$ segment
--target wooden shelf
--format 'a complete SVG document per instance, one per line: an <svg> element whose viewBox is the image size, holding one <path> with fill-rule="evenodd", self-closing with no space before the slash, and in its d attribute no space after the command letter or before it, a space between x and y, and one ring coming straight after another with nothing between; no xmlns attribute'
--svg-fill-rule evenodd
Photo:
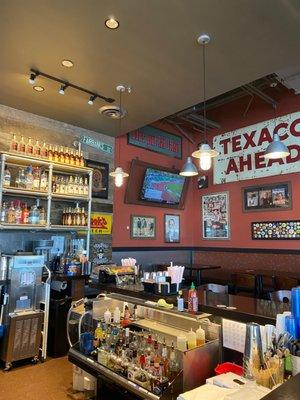
<svg viewBox="0 0 300 400"><path fill-rule="evenodd" d="M65 200L72 201L76 202L80 200L83 201L89 201L89 197L75 194L64 194L54 193L50 196L54 199L60 199Z"/></svg>
<svg viewBox="0 0 300 400"><path fill-rule="evenodd" d="M2 229L16 230L46 230L47 226L46 225L32 224L13 224L3 223L0 225Z"/></svg>
<svg viewBox="0 0 300 400"><path fill-rule="evenodd" d="M76 226L58 225L51 225L49 229L51 230L66 231L88 231L89 228L86 226Z"/></svg>
<svg viewBox="0 0 300 400"><path fill-rule="evenodd" d="M3 190L3 194L8 195L12 195L17 194L15 195L31 196L38 197L36 196L42 197L46 197L48 196L48 192L43 191L39 191L28 189L19 188L15 187L4 187Z"/></svg>

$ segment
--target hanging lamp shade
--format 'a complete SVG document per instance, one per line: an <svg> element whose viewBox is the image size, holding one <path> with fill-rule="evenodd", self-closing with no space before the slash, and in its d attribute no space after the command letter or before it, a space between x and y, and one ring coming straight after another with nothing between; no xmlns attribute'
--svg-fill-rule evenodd
<svg viewBox="0 0 300 400"><path fill-rule="evenodd" d="M273 141L269 144L266 150L264 155L266 159L275 159L284 158L291 154L290 153L290 152L286 145L282 142L281 141L279 135L275 132L273 136Z"/></svg>
<svg viewBox="0 0 300 400"><path fill-rule="evenodd" d="M202 143L197 150L192 153L192 156L195 158L199 158L199 159L204 156L208 156L212 158L218 156L219 154L220 153L213 149L212 149L208 143Z"/></svg>
<svg viewBox="0 0 300 400"><path fill-rule="evenodd" d="M115 185L118 187L122 186L124 178L128 177L129 175L129 174L123 171L122 167L116 167L116 169L108 174L115 179Z"/></svg>
<svg viewBox="0 0 300 400"><path fill-rule="evenodd" d="M187 160L182 169L179 175L187 177L195 176L198 175L198 171L196 166L195 165L192 161L192 159L189 155L189 157L187 157Z"/></svg>

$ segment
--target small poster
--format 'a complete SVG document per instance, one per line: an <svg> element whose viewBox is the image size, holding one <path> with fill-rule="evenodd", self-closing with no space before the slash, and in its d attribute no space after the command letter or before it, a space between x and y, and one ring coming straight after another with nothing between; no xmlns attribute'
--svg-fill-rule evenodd
<svg viewBox="0 0 300 400"><path fill-rule="evenodd" d="M107 235L111 234L112 230L112 214L108 214L95 212L91 212L91 234L94 235Z"/></svg>
<svg viewBox="0 0 300 400"><path fill-rule="evenodd" d="M164 238L166 243L179 243L180 241L180 215L166 214L164 216L164 224L165 228L164 233Z"/></svg>
<svg viewBox="0 0 300 400"><path fill-rule="evenodd" d="M202 196L202 216L203 238L206 239L230 239L229 214L229 196L228 192L221 192Z"/></svg>
<svg viewBox="0 0 300 400"><path fill-rule="evenodd" d="M243 202L244 200L243 209L246 212L258 211L275 210L284 210L291 209L291 186L290 182L286 182L282 183L278 183L266 185L258 186L254 186L243 188Z"/></svg>

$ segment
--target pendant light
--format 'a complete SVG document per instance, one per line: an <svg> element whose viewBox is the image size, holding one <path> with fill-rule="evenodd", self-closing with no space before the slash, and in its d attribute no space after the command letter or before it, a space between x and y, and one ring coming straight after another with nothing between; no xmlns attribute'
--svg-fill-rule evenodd
<svg viewBox="0 0 300 400"><path fill-rule="evenodd" d="M195 158L199 158L200 164L200 168L205 171L210 169L212 164L212 158L217 156L220 154L216 150L212 149L207 142L206 121L206 68L205 49L206 45L210 42L210 36L206 34L202 34L197 38L197 42L203 46L203 106L204 128L204 143L199 144L198 150L194 151L191 155Z"/></svg>
<svg viewBox="0 0 300 400"><path fill-rule="evenodd" d="M279 136L278 133L273 133L273 140L268 146L265 152L264 157L267 159L278 159L287 157L290 153L290 152L286 145L282 142L281 141ZM276 128L276 120L274 117L274 124ZM275 107L274 110L276 111Z"/></svg>
<svg viewBox="0 0 300 400"><path fill-rule="evenodd" d="M190 157L187 157L187 160L182 169L179 175L187 177L195 176L198 175L198 171L195 165L192 161L192 157L188 156Z"/></svg>
<svg viewBox="0 0 300 400"><path fill-rule="evenodd" d="M109 173L110 176L114 178L116 187L120 187L123 185L124 179L128 177L129 175L128 173L124 171L122 167L118 166L119 167L116 167L114 171ZM122 109L122 94L125 90L125 86L123 85L119 85L115 88L119 93L119 107L120 111L119 122L119 137L121 134L121 120L123 116ZM120 148L121 146L119 141L118 158L119 163L120 161Z"/></svg>

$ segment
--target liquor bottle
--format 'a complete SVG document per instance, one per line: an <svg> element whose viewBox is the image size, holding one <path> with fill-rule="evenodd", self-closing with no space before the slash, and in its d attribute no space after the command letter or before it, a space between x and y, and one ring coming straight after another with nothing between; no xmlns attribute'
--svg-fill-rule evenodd
<svg viewBox="0 0 300 400"><path fill-rule="evenodd" d="M86 176L84 180L83 191L84 193L83 194L87 196L88 196L89 192L88 178Z"/></svg>
<svg viewBox="0 0 300 400"><path fill-rule="evenodd" d="M26 202L22 209L22 214L21 221L22 219L22 224L28 224L29 220L29 210L27 206L27 204Z"/></svg>
<svg viewBox="0 0 300 400"><path fill-rule="evenodd" d="M59 162L61 163L65 163L65 157L64 153L63 146L60 146L59 155Z"/></svg>
<svg viewBox="0 0 300 400"><path fill-rule="evenodd" d="M24 169L21 169L19 177L19 187L22 188L26 188L26 175Z"/></svg>
<svg viewBox="0 0 300 400"><path fill-rule="evenodd" d="M18 201L15 209L15 223L17 224L21 224L22 222L22 211L20 203L20 201Z"/></svg>
<svg viewBox="0 0 300 400"><path fill-rule="evenodd" d="M84 167L85 163L84 160L83 153L84 152L80 151L79 158L80 159L79 164L81 167Z"/></svg>
<svg viewBox="0 0 300 400"><path fill-rule="evenodd" d="M79 178L78 187L78 194L80 195L84 195L84 189L83 178L81 177Z"/></svg>
<svg viewBox="0 0 300 400"><path fill-rule="evenodd" d="M70 164L70 159L69 150L67 146L65 149L64 156L65 164Z"/></svg>
<svg viewBox="0 0 300 400"><path fill-rule="evenodd" d="M74 183L73 176L71 176L69 177L68 186L68 194L74 194Z"/></svg>
<svg viewBox="0 0 300 400"><path fill-rule="evenodd" d="M38 140L37 139L33 148L33 153L36 157L40 157L41 155L41 147Z"/></svg>
<svg viewBox="0 0 300 400"><path fill-rule="evenodd" d="M61 193L61 177L57 176L56 179L56 193Z"/></svg>
<svg viewBox="0 0 300 400"><path fill-rule="evenodd" d="M68 209L66 221L67 222L66 225L71 226L72 224L72 211L71 207Z"/></svg>
<svg viewBox="0 0 300 400"><path fill-rule="evenodd" d="M5 202L4 201L1 208L0 217L0 222L3 223L7 222L7 214L8 210L7 207L7 203Z"/></svg>
<svg viewBox="0 0 300 400"><path fill-rule="evenodd" d="M48 157L48 151L47 147L46 142L43 142L43 144L41 148L40 155L42 158L47 159Z"/></svg>
<svg viewBox="0 0 300 400"><path fill-rule="evenodd" d="M39 213L39 219L38 223L41 225L46 225L46 215L45 208L41 206L42 207L38 207Z"/></svg>
<svg viewBox="0 0 300 400"><path fill-rule="evenodd" d="M52 192L55 193L57 192L57 178L58 177L54 176L52 178Z"/></svg>
<svg viewBox="0 0 300 400"><path fill-rule="evenodd" d="M65 178L63 177L61 177L60 182L60 192L61 194L65 194L66 192L66 187Z"/></svg>
<svg viewBox="0 0 300 400"><path fill-rule="evenodd" d="M31 137L29 137L28 140L28 142L26 146L26 154L29 155L33 155L33 146Z"/></svg>
<svg viewBox="0 0 300 400"><path fill-rule="evenodd" d="M75 165L75 159L73 150L71 150L69 154L69 161L70 159L69 164L71 165Z"/></svg>
<svg viewBox="0 0 300 400"><path fill-rule="evenodd" d="M64 206L62 214L62 225L66 225L65 224L66 210Z"/></svg>
<svg viewBox="0 0 300 400"><path fill-rule="evenodd" d="M82 207L81 212L81 221L80 225L82 226L86 226L87 224L87 219L85 211L85 209L86 208Z"/></svg>
<svg viewBox="0 0 300 400"><path fill-rule="evenodd" d="M77 150L75 151L74 162L76 166L80 166L80 160L79 151Z"/></svg>
<svg viewBox="0 0 300 400"><path fill-rule="evenodd" d="M26 171L26 189L31 190L33 189L33 181L34 179L32 171L32 167L30 166L29 166Z"/></svg>
<svg viewBox="0 0 300 400"><path fill-rule="evenodd" d="M40 188L40 171L39 167L34 167L33 170L33 189L35 190L39 190Z"/></svg>
<svg viewBox="0 0 300 400"><path fill-rule="evenodd" d="M26 147L24 139L24 136L21 136L21 139L19 143L18 144L18 152L23 153L25 153Z"/></svg>
<svg viewBox="0 0 300 400"><path fill-rule="evenodd" d="M53 156L53 152L52 145L49 145L48 154L48 160L52 162L54 160Z"/></svg>
<svg viewBox="0 0 300 400"><path fill-rule="evenodd" d="M15 222L15 210L13 202L11 202L9 209L8 207L7 216L7 223L12 224L16 223Z"/></svg>
<svg viewBox="0 0 300 400"><path fill-rule="evenodd" d="M168 355L168 349L166 344L166 340L164 337L161 352L161 363L163 363L164 367L164 372L166 376L168 373L169 366Z"/></svg>
<svg viewBox="0 0 300 400"><path fill-rule="evenodd" d="M14 152L18 151L18 143L16 137L15 133L14 135L13 133L12 139L10 145L10 151Z"/></svg>
<svg viewBox="0 0 300 400"><path fill-rule="evenodd" d="M8 168L7 167L6 165L5 167L3 179L3 187L9 187L11 184L11 174Z"/></svg>
<svg viewBox="0 0 300 400"><path fill-rule="evenodd" d="M40 190L43 191L47 191L48 185L48 178L46 173L45 170L43 170L40 177Z"/></svg>
<svg viewBox="0 0 300 400"><path fill-rule="evenodd" d="M59 162L59 159L58 146L55 146L53 154L53 161L55 162Z"/></svg>
<svg viewBox="0 0 300 400"><path fill-rule="evenodd" d="M77 176L75 176L74 180L73 189L73 193L76 195L80 194L79 193L79 181Z"/></svg>
<svg viewBox="0 0 300 400"><path fill-rule="evenodd" d="M172 341L172 343L170 352L169 365L169 375L171 375L171 377L175 377L174 376L178 371L179 367L178 362L176 356L176 352L174 346Z"/></svg>

